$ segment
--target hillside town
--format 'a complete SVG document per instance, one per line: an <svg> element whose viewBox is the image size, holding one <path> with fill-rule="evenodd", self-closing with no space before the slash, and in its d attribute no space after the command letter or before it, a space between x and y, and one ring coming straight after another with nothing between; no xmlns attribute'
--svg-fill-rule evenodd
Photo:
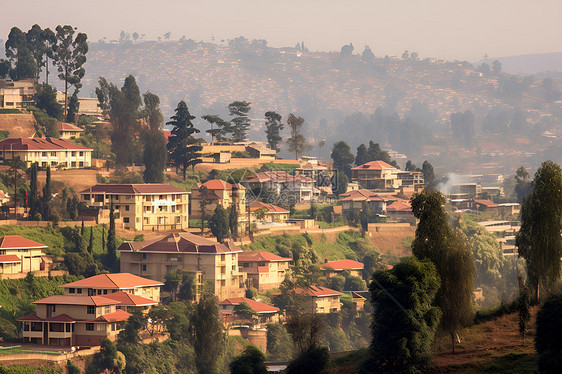
<svg viewBox="0 0 562 374"><path fill-rule="evenodd" d="M463 129L475 125L461 113L476 105L489 110L506 102L492 96L500 81L512 79L496 70L496 76L460 62L413 58L384 57L384 71L371 64L369 74L351 55L310 52L304 48L250 47L249 40L235 39L229 46L190 41L97 43L88 53L87 36L71 26L58 26L56 33L36 25L26 32L14 27L9 34L0 75L0 366L41 362L66 372L105 373L252 373L284 370L299 374L298 362L319 362L349 373L336 358L353 351L362 355L354 369L394 366L402 353L389 353L389 359L368 352L381 352L389 333L418 334L430 348L435 340L452 349L465 349L464 331L486 313L512 314L525 298L537 298L553 292L560 276L560 240L562 175L555 161L514 166L501 164L503 157L513 157L499 149L487 150L483 139L476 151L462 131L453 144L441 147L444 137L407 149L400 133L381 140L375 131L368 131L357 145L340 131L327 144L329 156L313 150L320 130L327 137L333 128L308 124L296 111L281 115L298 105L295 90L323 100L324 109L347 111L363 105L364 96L377 96L361 109L374 115L382 126L392 115L378 111L389 98L375 95L377 79L398 68L405 74L395 84L403 90L393 110L404 116L416 101L453 128L459 120ZM197 114L190 100L170 101L182 88L167 83L168 77L147 71L123 76L109 66L151 63L153 56L145 50L162 47L161 60L180 53L184 60L168 59L175 70L205 88L226 81L220 94L200 90L198 99L210 106L229 102L224 112ZM558 108L561 100L532 104L540 87L535 80L509 110L526 106L524 122L532 128ZM537 152L560 143L560 125L554 121L541 128L549 143L539 147L537 138L515 151L525 162L548 153ZM57 75L67 89L63 92L46 82L44 57L64 72L63 48L75 55L73 76ZM54 36L53 53L36 50L29 38L36 33ZM537 243L552 249L551 268L536 268ZM450 152L475 160L462 173L446 159ZM246 64L263 64L269 50L270 75L248 75ZM356 71L370 79L349 79L334 86L326 76L342 74L357 78ZM84 78L86 56L103 60ZM265 371L245 369L252 356ZM432 353L426 349L419 358L428 369ZM520 322L523 345L530 316ZM267 113L259 126L250 111ZM27 51L33 63L27 72L23 52ZM419 372L399 365L395 372ZM450 86L451 79L463 87L461 91ZM327 366L307 372L328 373ZM412 320L400 321L401 310ZM93 91L81 90L82 82Z"/></svg>

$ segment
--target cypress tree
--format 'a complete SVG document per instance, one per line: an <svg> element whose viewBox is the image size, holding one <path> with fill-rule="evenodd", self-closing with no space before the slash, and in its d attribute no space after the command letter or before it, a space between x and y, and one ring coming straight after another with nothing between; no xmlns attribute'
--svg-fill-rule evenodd
<svg viewBox="0 0 562 374"><path fill-rule="evenodd" d="M232 239L233 238L234 239L238 237L238 218L239 218L237 209L236 202L233 202L229 211L229 217L228 215L229 223L229 227Z"/></svg>
<svg viewBox="0 0 562 374"><path fill-rule="evenodd" d="M111 204L110 213L110 224L108 232L107 241L107 267L113 267L117 259L116 252L116 235L115 222L114 209L113 204Z"/></svg>
<svg viewBox="0 0 562 374"><path fill-rule="evenodd" d="M43 219L45 220L49 220L50 218L50 202L52 197L51 186L51 170L50 166L48 166L46 172L46 180L45 185L43 189Z"/></svg>
<svg viewBox="0 0 562 374"><path fill-rule="evenodd" d="M91 254L93 254L93 238L94 234L93 229L93 225L90 230L90 238L88 248L88 252Z"/></svg>
<svg viewBox="0 0 562 374"><path fill-rule="evenodd" d="M218 242L223 242L224 239L228 237L229 229L228 217L225 209L218 203L217 206L212 217L209 222L210 229L214 236L216 237Z"/></svg>
<svg viewBox="0 0 562 374"><path fill-rule="evenodd" d="M29 205L30 209L29 213L29 217L33 220L38 210L38 201L37 197L38 191L37 163L33 163L31 166L30 184L29 201Z"/></svg>
<svg viewBox="0 0 562 374"><path fill-rule="evenodd" d="M102 245L102 253L105 253L106 249L105 234L105 225L102 225L102 235L101 239Z"/></svg>

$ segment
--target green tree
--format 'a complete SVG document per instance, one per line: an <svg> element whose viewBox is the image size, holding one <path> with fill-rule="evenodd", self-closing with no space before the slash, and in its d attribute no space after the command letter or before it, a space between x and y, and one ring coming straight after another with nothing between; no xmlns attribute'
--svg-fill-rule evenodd
<svg viewBox="0 0 562 374"><path fill-rule="evenodd" d="M332 150L331 155L333 162L333 168L338 171L343 172L349 178L351 178L351 166L355 159L352 153L348 144L344 141L340 141L335 143Z"/></svg>
<svg viewBox="0 0 562 374"><path fill-rule="evenodd" d="M265 365L265 356L256 346L252 345L248 345L244 350L241 355L237 356L233 360L229 365L231 374L263 374L268 373L267 367Z"/></svg>
<svg viewBox="0 0 562 374"><path fill-rule="evenodd" d="M287 119L287 123L290 128L291 136L287 140L289 151L295 154L295 159L299 159L299 156L303 154L307 147L306 140L304 136L300 132L302 127L304 123L304 119L302 117L298 117L291 113Z"/></svg>
<svg viewBox="0 0 562 374"><path fill-rule="evenodd" d="M238 211L236 204L237 203L233 203L230 208L228 217L229 225L230 236L235 240L238 236L239 227L238 222L239 218Z"/></svg>
<svg viewBox="0 0 562 374"><path fill-rule="evenodd" d="M517 201L521 203L531 192L533 187L530 180L530 176L528 172L525 167L521 166L516 171L515 179L516 183L515 188L515 192L517 196Z"/></svg>
<svg viewBox="0 0 562 374"><path fill-rule="evenodd" d="M110 212L110 217L109 228L107 238L107 247L106 262L106 266L111 269L115 267L117 262L117 250L116 237L115 216L113 203L111 203Z"/></svg>
<svg viewBox="0 0 562 374"><path fill-rule="evenodd" d="M368 153L368 162L373 161L382 161L396 167L397 165L396 161L391 158L387 152L381 149L379 143L374 143L373 141L369 141L369 146L367 151Z"/></svg>
<svg viewBox="0 0 562 374"><path fill-rule="evenodd" d="M362 144L358 146L356 155L355 160L355 166L359 166L368 162L369 162L369 157L367 147L363 144Z"/></svg>
<svg viewBox="0 0 562 374"><path fill-rule="evenodd" d="M209 225L212 233L217 239L218 242L221 243L228 237L229 231L229 226L228 217L225 209L218 203L213 215L209 221Z"/></svg>
<svg viewBox="0 0 562 374"><path fill-rule="evenodd" d="M250 120L248 114L251 109L250 103L245 101L235 101L228 105L229 112L230 110L230 115L235 117L231 120L232 126L232 140L235 142L242 142L247 140L247 132L250 126Z"/></svg>
<svg viewBox="0 0 562 374"><path fill-rule="evenodd" d="M411 199L414 216L419 219L416 235L412 245L412 253L419 259L430 259L435 265L441 281L441 286L436 298L436 305L440 307L443 314L441 325L442 329L450 335L454 354L455 335L457 330L471 321L473 316L472 304L475 266L471 253L463 239L450 227L447 215L444 209L445 198L438 190L425 189Z"/></svg>
<svg viewBox="0 0 562 374"><path fill-rule="evenodd" d="M265 121L266 129L267 140L272 150L280 151L279 146L280 141L281 143L282 138L280 134L284 127L283 123L281 122L282 116L274 111L269 111L265 113L266 123Z"/></svg>
<svg viewBox="0 0 562 374"><path fill-rule="evenodd" d="M56 42L53 48L53 64L57 66L59 80L63 80L65 85L65 105L63 106L65 118L66 117L68 100L68 92L69 86L73 86L77 89L82 88L81 80L85 74L85 70L83 66L86 61L86 55L88 51L87 36L85 33L77 33L75 37L76 28L69 25L62 26L58 25L55 30Z"/></svg>
<svg viewBox="0 0 562 374"><path fill-rule="evenodd" d="M181 284L182 278L182 269L171 269L166 273L164 285L167 291L169 291L171 295L173 301L176 301L176 297L179 285Z"/></svg>
<svg viewBox="0 0 562 374"><path fill-rule="evenodd" d="M359 217L361 224L362 230L365 232L369 231L368 230L368 225L372 214L369 206L367 202L363 202Z"/></svg>
<svg viewBox="0 0 562 374"><path fill-rule="evenodd" d="M94 248L93 242L94 234L94 230L93 225L90 229L89 244L87 249L88 253L92 254L93 256L93 246Z"/></svg>
<svg viewBox="0 0 562 374"><path fill-rule="evenodd" d="M348 178L344 172L342 171L335 170L333 179L332 184L332 190L334 194L338 195L343 194L347 192L348 182Z"/></svg>
<svg viewBox="0 0 562 374"><path fill-rule="evenodd" d="M224 120L218 116L214 115L205 115L201 117L211 124L211 129L205 131L211 135L211 142L214 143L215 141L222 142L231 142L230 134L232 133L232 126L230 122ZM214 127L216 124L216 128Z"/></svg>
<svg viewBox="0 0 562 374"><path fill-rule="evenodd" d="M366 45L362 54L361 59L366 62L370 63L374 62L375 56L370 47Z"/></svg>
<svg viewBox="0 0 562 374"><path fill-rule="evenodd" d="M56 89L48 84L44 83L36 86L36 93L34 97L35 105L36 107L45 111L50 117L60 119L62 115L63 110L61 105L57 102L56 97Z"/></svg>
<svg viewBox="0 0 562 374"><path fill-rule="evenodd" d="M38 198L38 165L36 162L31 165L30 176L30 189L28 201L28 205L30 209L29 212L29 216L31 219L35 219L36 214L40 212L40 201Z"/></svg>
<svg viewBox="0 0 562 374"><path fill-rule="evenodd" d="M166 140L161 130L163 123L163 116L159 106L160 100L158 96L148 91L143 96L145 105L142 114L150 127L143 132L143 142L144 146L143 157L143 161L145 165L143 176L145 183L162 183L164 180L164 171L167 159L167 147Z"/></svg>
<svg viewBox="0 0 562 374"><path fill-rule="evenodd" d="M189 329L191 340L195 353L195 365L199 373L213 374L218 372L217 363L218 359L224 353L226 336L222 322L220 320L218 305L214 296L210 294L204 294L196 306L190 317Z"/></svg>
<svg viewBox="0 0 562 374"><path fill-rule="evenodd" d="M405 166L405 171L418 171L418 169L414 163L410 160L408 160Z"/></svg>
<svg viewBox="0 0 562 374"><path fill-rule="evenodd" d="M523 341L527 332L527 327L531 316L530 312L531 300L531 296L529 290L527 286L523 286L520 290L519 295L517 302L518 320L519 332Z"/></svg>
<svg viewBox="0 0 562 374"><path fill-rule="evenodd" d="M192 121L195 117L191 115L185 102L182 99L178 104L175 110L175 114L167 124L173 126L170 137L168 141L168 150L171 162L176 168L181 167L183 174L183 179L186 180L187 167L192 167L201 162L200 153L202 147L197 144L193 135L200 132L193 124Z"/></svg>
<svg viewBox="0 0 562 374"><path fill-rule="evenodd" d="M79 103L77 94L79 90L75 89L68 102L68 108L66 116L66 122L73 123L75 123L77 120L76 116L79 109Z"/></svg>
<svg viewBox="0 0 562 374"><path fill-rule="evenodd" d="M95 374L103 372L108 372L116 374L124 373L124 371L126 364L124 355L118 351L114 343L107 339L101 340L100 351L94 354L91 364L87 367L86 372L88 374Z"/></svg>
<svg viewBox="0 0 562 374"><path fill-rule="evenodd" d="M558 373L562 372L562 318L559 317L562 315L562 295L553 295L546 300L537 314L535 342L535 348L539 356L539 367L540 373Z"/></svg>
<svg viewBox="0 0 562 374"><path fill-rule="evenodd" d="M79 367L73 364L71 360L67 360L66 366L67 374L81 374L82 372Z"/></svg>
<svg viewBox="0 0 562 374"><path fill-rule="evenodd" d="M147 324L147 316L139 310L135 309L132 314L127 321L123 329L118 336L118 342L121 344L128 344L132 345L137 344L141 342L139 335L140 331L146 328Z"/></svg>
<svg viewBox="0 0 562 374"><path fill-rule="evenodd" d="M10 71L11 78L15 80L20 80L28 78L34 78L36 71L36 64L33 55L28 46L27 41L26 34L17 27L12 27L5 44L5 54L12 68Z"/></svg>
<svg viewBox="0 0 562 374"><path fill-rule="evenodd" d="M559 165L551 161L545 161L537 171L534 178L532 193L524 200L521 210L521 227L516 239L519 255L525 259L529 283L537 300L540 300L539 287L544 287L548 292L560 277L560 271L562 252L562 171Z"/></svg>
<svg viewBox="0 0 562 374"><path fill-rule="evenodd" d="M312 374L310 373L326 374L329 364L330 358L329 349L324 346L314 346L302 353L289 364L286 370L286 374Z"/></svg>
<svg viewBox="0 0 562 374"><path fill-rule="evenodd" d="M286 327L292 338L295 348L300 355L319 345L323 335L327 327L325 319L320 315L316 313L306 312L305 306L306 302L301 298L297 298L295 303L295 299L293 299L292 306L294 309L287 318ZM300 308L300 312L296 310ZM302 302L302 305L297 305Z"/></svg>
<svg viewBox="0 0 562 374"><path fill-rule="evenodd" d="M293 349L293 344L290 336L284 325L279 323L273 323L267 325L267 351L269 356L271 360L278 361L286 361L292 359Z"/></svg>
<svg viewBox="0 0 562 374"><path fill-rule="evenodd" d="M43 188L43 196L41 204L42 206L42 216L44 220L51 220L51 202L52 198L51 181L51 170L50 166L47 166L46 175L46 179L45 184Z"/></svg>
<svg viewBox="0 0 562 374"><path fill-rule="evenodd" d="M426 186L430 186L434 183L435 179L435 176L433 166L426 160L425 160L422 165L422 171L424 179Z"/></svg>
<svg viewBox="0 0 562 374"><path fill-rule="evenodd" d="M439 308L433 305L436 296L440 286L440 280L435 267L432 262L428 260L420 261L413 257L403 259L390 270L379 270L374 273L370 287L371 297L371 303L374 309L372 327L372 341L370 347L370 356L363 368L363 372L402 373L410 373L421 372L430 364L432 355L431 347L438 327L441 314Z"/></svg>
<svg viewBox="0 0 562 374"><path fill-rule="evenodd" d="M54 32L48 28L43 30L39 25L35 24L26 34L27 44L36 62L36 73L35 77L38 81L42 67L46 67L46 79L48 83L48 59L53 57L53 47L56 43L56 37Z"/></svg>

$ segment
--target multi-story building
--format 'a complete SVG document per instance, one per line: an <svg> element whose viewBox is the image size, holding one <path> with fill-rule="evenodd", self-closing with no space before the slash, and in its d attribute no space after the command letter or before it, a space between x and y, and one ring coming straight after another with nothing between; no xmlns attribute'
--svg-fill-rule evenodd
<svg viewBox="0 0 562 374"><path fill-rule="evenodd" d="M416 188L424 186L424 181L423 172L419 171L398 171L397 176L398 179L401 180L401 186L408 187Z"/></svg>
<svg viewBox="0 0 562 374"><path fill-rule="evenodd" d="M295 175L302 175L312 179L315 181L315 186L319 188L322 187L332 187L332 177L333 173L328 166L321 164L316 157L307 156L303 156L299 161L301 161L301 166L295 169Z"/></svg>
<svg viewBox="0 0 562 374"><path fill-rule="evenodd" d="M351 169L352 175L352 180L360 183L364 188L373 189L398 189L401 185L401 179L398 179L398 175L399 169L382 161L372 161Z"/></svg>
<svg viewBox="0 0 562 374"><path fill-rule="evenodd" d="M314 285L304 288L298 288L294 290L295 294L303 297L305 301L305 308L311 313L326 314L339 312L341 309L341 303L340 298L343 294L343 293L323 287ZM278 293L273 295L278 295Z"/></svg>
<svg viewBox="0 0 562 374"><path fill-rule="evenodd" d="M120 218L125 229L140 230L176 230L188 228L188 192L167 184L99 184L81 192L81 200L89 207L98 209L97 223L108 222L111 206L113 206L116 216Z"/></svg>
<svg viewBox="0 0 562 374"><path fill-rule="evenodd" d="M238 262L240 271L245 273L250 287L254 287L260 292L272 289L279 288L280 284L285 278L289 271L290 263L293 260L289 258L284 258L271 253L262 251L252 252L243 252L238 255Z"/></svg>
<svg viewBox="0 0 562 374"><path fill-rule="evenodd" d="M33 302L36 306L36 312L17 319L23 324L23 337L24 341L32 343L59 346L95 346L100 344L103 339L115 340L127 320L132 315L125 311L116 308L121 302L102 296L82 296L58 295L49 297Z"/></svg>
<svg viewBox="0 0 562 374"><path fill-rule="evenodd" d="M13 109L20 108L27 104L33 104L34 102L33 96L35 95L35 88L36 80L32 78L16 81L0 79L0 108Z"/></svg>
<svg viewBox="0 0 562 374"><path fill-rule="evenodd" d="M10 274L34 272L35 271L44 270L44 265L43 260L44 254L42 250L48 248L46 245L15 235L5 236L0 238L0 274Z"/></svg>
<svg viewBox="0 0 562 374"><path fill-rule="evenodd" d="M59 122L57 126L60 136L61 139L72 139L80 136L83 131L85 130L81 128L72 124L68 123Z"/></svg>
<svg viewBox="0 0 562 374"><path fill-rule="evenodd" d="M173 269L179 269L196 275L196 282L199 292L204 283L210 285L218 299L244 296L245 292L244 283L244 273L239 271L238 262L238 255L243 251L232 243L222 244L212 240L188 233L181 232L143 242L126 242L119 246L121 270L127 272L152 279L164 281L167 273Z"/></svg>
<svg viewBox="0 0 562 374"><path fill-rule="evenodd" d="M36 161L40 167L73 168L80 168L91 167L91 159L92 149L82 146L60 139L46 137L48 138L11 138L0 141L0 161L5 162L19 157L21 161L25 162L28 168Z"/></svg>
<svg viewBox="0 0 562 374"><path fill-rule="evenodd" d="M164 285L161 281L156 281L138 276L130 273L124 273L105 274L101 274L73 282L61 286L64 290L64 295L93 296L99 295L104 296L120 292L124 292L130 295L139 296L155 301L157 304L160 300L160 288Z"/></svg>
<svg viewBox="0 0 562 374"><path fill-rule="evenodd" d="M251 216L252 222L275 222L282 223L289 219L290 211L274 205L258 201L254 201L249 205Z"/></svg>
<svg viewBox="0 0 562 374"><path fill-rule="evenodd" d="M315 181L311 178L301 175L291 175L284 171L269 171L267 172L259 172L247 178L243 183L257 196L273 193L281 199L287 199L291 196L296 197L297 201L311 201L316 199L319 195L319 190L314 187Z"/></svg>
<svg viewBox="0 0 562 374"><path fill-rule="evenodd" d="M328 277L332 277L340 275L345 271L349 271L351 275L356 277L363 278L363 273L364 265L363 263L347 259L345 260L327 261L321 265L324 276Z"/></svg>
<svg viewBox="0 0 562 374"><path fill-rule="evenodd" d="M218 204L228 210L235 203L240 216L244 216L246 212L246 188L239 184L233 184L220 180L210 180L202 184L198 183L191 189L191 208L190 217L196 219L200 219L202 214L201 209L201 201L204 200L206 202L205 207L207 214L211 215Z"/></svg>
<svg viewBox="0 0 562 374"><path fill-rule="evenodd" d="M373 213L380 214L386 212L386 201L381 196L374 192L364 189L359 190L351 191L347 193L340 195L342 203L342 209L345 214L351 211L355 211L359 212L363 207L364 204L367 204L372 214Z"/></svg>
<svg viewBox="0 0 562 374"><path fill-rule="evenodd" d="M280 321L279 317L280 309L276 307L251 299L243 297L239 297L235 298L227 298L219 303L219 310L225 322L229 323L237 319L235 307L243 303L247 304L253 313L250 317L257 326L261 326L270 323L275 323ZM241 318L248 318L248 316L244 316Z"/></svg>

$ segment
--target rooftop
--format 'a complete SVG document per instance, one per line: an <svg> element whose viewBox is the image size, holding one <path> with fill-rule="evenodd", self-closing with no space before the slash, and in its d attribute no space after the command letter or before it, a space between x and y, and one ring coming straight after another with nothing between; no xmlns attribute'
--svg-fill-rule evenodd
<svg viewBox="0 0 562 374"><path fill-rule="evenodd" d="M212 190L231 190L234 188L245 190L245 189L246 188L239 184L232 184L222 180L216 179L212 180L210 180L202 184L203 187L204 185L207 189Z"/></svg>
<svg viewBox="0 0 562 374"><path fill-rule="evenodd" d="M21 249L42 248L48 248L48 246L16 235L9 235L0 238L0 249Z"/></svg>
<svg viewBox="0 0 562 374"><path fill-rule="evenodd" d="M46 298L35 301L33 304L48 304L71 305L78 305L97 306L114 305L119 304L119 302L105 297L106 296L85 296L63 295L57 295L53 296L50 296Z"/></svg>
<svg viewBox="0 0 562 374"><path fill-rule="evenodd" d="M153 300L143 297L136 295L130 294L126 292L114 292L103 296L105 297L114 300L118 301L121 305L132 306L143 306L156 305L159 303Z"/></svg>
<svg viewBox="0 0 562 374"><path fill-rule="evenodd" d="M67 288L92 288L115 289L125 289L154 286L163 286L163 283L128 273L115 273L113 274L101 274L80 280L63 285L60 287Z"/></svg>
<svg viewBox="0 0 562 374"><path fill-rule="evenodd" d="M186 191L168 184L98 184L83 191L80 193L100 193L123 194L133 195L138 194L186 194L190 193Z"/></svg>
<svg viewBox="0 0 562 374"><path fill-rule="evenodd" d="M325 287L317 286L310 286L306 288L297 288L295 291L297 294L310 296L317 297L340 296L344 294L342 293Z"/></svg>
<svg viewBox="0 0 562 374"><path fill-rule="evenodd" d="M11 138L0 141L0 149L4 150L25 151L46 151L69 150L78 150L83 151L85 150L92 151L92 149L60 139L47 137L48 138Z"/></svg>
<svg viewBox="0 0 562 374"><path fill-rule="evenodd" d="M81 132L82 132L85 130L81 128L72 124L68 123L59 122L57 126L58 130L61 131Z"/></svg>
<svg viewBox="0 0 562 374"><path fill-rule="evenodd" d="M395 167L383 161L372 161L358 166L354 168L351 169L353 170L375 170L392 169L396 169Z"/></svg>
<svg viewBox="0 0 562 374"><path fill-rule="evenodd" d="M219 305L231 305L235 306L240 304L244 302L247 303L252 310L258 313L274 313L279 312L280 309L276 307L244 297L237 297L233 298L228 298L220 302Z"/></svg>
<svg viewBox="0 0 562 374"><path fill-rule="evenodd" d="M343 197L342 201L381 201L385 201L384 199L374 192L369 190L363 189L356 190L340 195Z"/></svg>
<svg viewBox="0 0 562 374"><path fill-rule="evenodd" d="M250 204L250 211L253 212L261 209L265 209L268 213L272 213L285 214L289 213L289 211L280 207L270 204L257 201L255 201Z"/></svg>
<svg viewBox="0 0 562 374"><path fill-rule="evenodd" d="M20 258L16 255L0 255L0 263L21 263L21 262Z"/></svg>
<svg viewBox="0 0 562 374"><path fill-rule="evenodd" d="M242 252L241 249L232 243L222 244L212 240L196 235L183 232L178 233L173 233L167 236L143 242L124 242L118 249L118 251L147 252L161 252L168 253L172 252L179 253L222 254L223 253Z"/></svg>
<svg viewBox="0 0 562 374"><path fill-rule="evenodd" d="M284 171L270 171L266 172L260 172L253 175L247 178L245 182L253 182L264 183L270 181L281 183L284 182L298 182L296 181L305 182L314 182L314 180L303 175L291 175Z"/></svg>
<svg viewBox="0 0 562 374"><path fill-rule="evenodd" d="M250 252L252 251L246 251L238 254L238 261L240 262L244 261L245 262L265 262L286 261L292 261L292 258L284 258L268 252L262 251Z"/></svg>
<svg viewBox="0 0 562 374"><path fill-rule="evenodd" d="M362 270L364 269L364 265L363 263L352 260L347 259L345 260L341 260L325 262L326 263L321 264L321 267L326 268L330 268L338 271L341 270Z"/></svg>

